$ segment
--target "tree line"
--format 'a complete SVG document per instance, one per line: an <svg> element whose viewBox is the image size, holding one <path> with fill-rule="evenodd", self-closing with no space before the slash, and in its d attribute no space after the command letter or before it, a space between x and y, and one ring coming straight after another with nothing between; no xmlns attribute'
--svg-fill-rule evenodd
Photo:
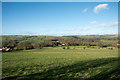
<svg viewBox="0 0 120 80"><path fill-rule="evenodd" d="M35 49L42 49L44 47L49 47L64 46L61 44L65 44L65 46L89 46L87 47L94 46L105 47L112 46L117 47L117 45L116 45L117 43L111 43L101 42L101 40L117 40L117 38L113 38L97 37L98 38L94 37L85 38L87 37L53 37L55 38L51 37L52 38L43 37L39 39L39 37L33 36L26 36L26 37L24 36L19 38L15 38L13 37L12 39L8 38L5 36L6 38L5 37L3 41L2 39L2 48L6 48L4 47L10 48L14 48L14 50L20 50ZM31 43L30 37L31 38L33 39ZM41 40L45 40L43 41L41 43ZM37 41L34 40L38 39L37 40Z"/></svg>

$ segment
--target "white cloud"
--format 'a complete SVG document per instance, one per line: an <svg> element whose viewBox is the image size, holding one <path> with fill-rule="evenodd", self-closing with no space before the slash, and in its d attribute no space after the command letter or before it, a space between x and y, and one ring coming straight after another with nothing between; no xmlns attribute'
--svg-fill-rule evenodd
<svg viewBox="0 0 120 80"><path fill-rule="evenodd" d="M96 23L96 21L91 21L93 22L89 22L93 24L94 23Z"/></svg>
<svg viewBox="0 0 120 80"><path fill-rule="evenodd" d="M105 26L107 24L100 24L100 26Z"/></svg>
<svg viewBox="0 0 120 80"><path fill-rule="evenodd" d="M97 26L95 27L118 27L118 21L114 21L116 22L112 22L104 24L100 24Z"/></svg>
<svg viewBox="0 0 120 80"><path fill-rule="evenodd" d="M87 12L88 8L85 8L83 11L84 13Z"/></svg>
<svg viewBox="0 0 120 80"><path fill-rule="evenodd" d="M116 21L117 22L113 22L109 23L108 27L114 27L118 26L118 22Z"/></svg>
<svg viewBox="0 0 120 80"><path fill-rule="evenodd" d="M90 33L90 35L95 35L95 33Z"/></svg>
<svg viewBox="0 0 120 80"><path fill-rule="evenodd" d="M101 10L104 9L110 9L106 6L108 6L108 4L100 4L98 5L94 8L94 12L97 13Z"/></svg>

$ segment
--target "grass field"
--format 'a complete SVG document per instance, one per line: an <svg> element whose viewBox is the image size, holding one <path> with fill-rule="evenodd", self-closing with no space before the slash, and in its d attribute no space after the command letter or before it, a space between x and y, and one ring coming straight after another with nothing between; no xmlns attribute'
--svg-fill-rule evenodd
<svg viewBox="0 0 120 80"><path fill-rule="evenodd" d="M52 48L53 47L49 47L41 49L25 50L21 51L7 52L3 53L3 75L3 79L16 79L31 78L29 79L35 78L39 79L48 78L59 78L64 79L62 78L67 78L66 80L70 78L78 78L80 79L89 78L98 80L99 78L100 80L111 79L116 78L116 79L120 78L118 75L117 70L118 72L118 58L117 60L118 54L118 50L119 49L115 48L112 50L111 50L104 48L98 49L97 47L95 48L88 48L84 50L82 47L77 47L74 49L65 49L65 50L60 47L56 47Z"/></svg>
<svg viewBox="0 0 120 80"><path fill-rule="evenodd" d="M118 43L118 40L101 40L102 42L111 43Z"/></svg>

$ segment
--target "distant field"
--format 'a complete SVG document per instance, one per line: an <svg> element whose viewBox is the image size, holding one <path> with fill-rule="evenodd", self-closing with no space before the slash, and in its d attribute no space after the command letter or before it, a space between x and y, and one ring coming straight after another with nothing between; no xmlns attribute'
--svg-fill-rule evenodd
<svg viewBox="0 0 120 80"><path fill-rule="evenodd" d="M102 42L111 43L118 43L118 40L101 40Z"/></svg>
<svg viewBox="0 0 120 80"><path fill-rule="evenodd" d="M33 36L35 37L29 36L6 36L2 37L3 42L5 40L17 40L19 42L23 42L28 41L32 43L38 42L42 42L50 38L56 38L56 36Z"/></svg>
<svg viewBox="0 0 120 80"><path fill-rule="evenodd" d="M70 47L70 49L65 49L65 50L60 47L56 47L52 48L53 47L46 47L48 48L39 49L27 50L11 52L7 52L3 53L3 79L14 79L33 78L40 78L38 79L45 78L77 78L81 79L85 78L98 79L102 80L107 79L120 78L119 75L117 78L118 64L117 58L118 56L118 52L117 48L115 48L112 50L111 50L104 48L98 49L97 47L95 48L88 48L84 50L82 47L75 47L75 49L71 49L74 47Z"/></svg>

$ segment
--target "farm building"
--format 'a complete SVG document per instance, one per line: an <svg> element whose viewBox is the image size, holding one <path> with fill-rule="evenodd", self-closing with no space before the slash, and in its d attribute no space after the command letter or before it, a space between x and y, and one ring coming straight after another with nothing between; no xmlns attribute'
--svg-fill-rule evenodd
<svg viewBox="0 0 120 80"><path fill-rule="evenodd" d="M0 52L2 52L2 49L0 49Z"/></svg>
<svg viewBox="0 0 120 80"><path fill-rule="evenodd" d="M6 52L14 50L14 47L13 46L9 46L7 47L3 47L2 50L4 52Z"/></svg>

